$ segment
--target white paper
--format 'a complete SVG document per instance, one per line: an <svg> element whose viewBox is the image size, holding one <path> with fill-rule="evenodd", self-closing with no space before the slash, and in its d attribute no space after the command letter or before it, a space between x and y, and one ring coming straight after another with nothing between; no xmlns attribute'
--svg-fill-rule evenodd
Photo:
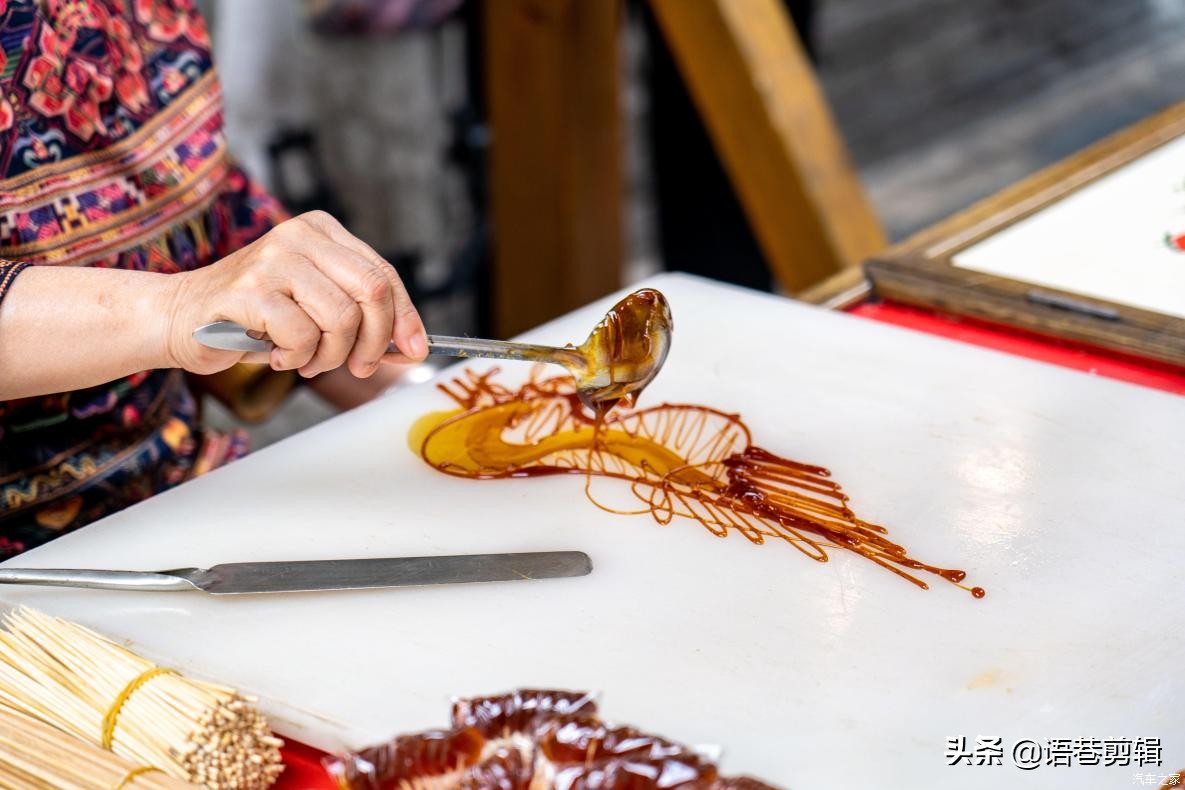
<svg viewBox="0 0 1185 790"><path fill-rule="evenodd" d="M1176 139L1031 216L953 256L954 266L1185 318L1185 202L1185 137Z"/></svg>

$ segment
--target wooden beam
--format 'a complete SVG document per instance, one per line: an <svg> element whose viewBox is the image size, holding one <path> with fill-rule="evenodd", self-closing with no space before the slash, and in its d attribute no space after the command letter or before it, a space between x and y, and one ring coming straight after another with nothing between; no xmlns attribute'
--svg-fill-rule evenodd
<svg viewBox="0 0 1185 790"><path fill-rule="evenodd" d="M755 234L781 287L795 293L849 266L855 266L885 246L885 236L854 171L824 97L780 0L649 0L656 17L737 192Z"/></svg>
<svg viewBox="0 0 1185 790"><path fill-rule="evenodd" d="M498 0L484 4L487 90L492 139L490 166L493 227L493 298L495 331L504 338L550 319L620 287L624 253L622 125L619 103L619 42L623 8L617 0Z"/></svg>

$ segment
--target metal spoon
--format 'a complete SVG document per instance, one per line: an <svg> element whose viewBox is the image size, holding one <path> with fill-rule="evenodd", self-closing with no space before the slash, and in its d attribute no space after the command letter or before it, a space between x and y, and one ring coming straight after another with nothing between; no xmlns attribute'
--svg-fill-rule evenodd
<svg viewBox="0 0 1185 790"><path fill-rule="evenodd" d="M672 325L669 307L662 294L651 289L642 289L621 300L593 330L580 347L560 347L486 339L428 335L429 353L444 356L506 359L550 363L563 366L575 377L580 398L590 408L631 395L636 396L657 374L665 360L671 341ZM264 334L250 330L232 321L221 320L199 327L191 333L195 340L211 348L243 352L270 352L274 345ZM387 347L389 352L399 352L393 343Z"/></svg>

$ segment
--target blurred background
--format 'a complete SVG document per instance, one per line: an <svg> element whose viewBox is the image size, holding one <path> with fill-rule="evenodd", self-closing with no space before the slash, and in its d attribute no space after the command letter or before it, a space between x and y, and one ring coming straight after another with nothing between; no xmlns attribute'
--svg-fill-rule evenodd
<svg viewBox="0 0 1185 790"><path fill-rule="evenodd" d="M777 277L746 211L696 102L712 89L726 97L712 130L730 122L729 85L712 86L716 58L726 76L729 53L695 31L694 13L676 43L673 3L573 0L204 0L225 93L227 135L233 153L293 211L327 209L397 266L433 333L505 337L659 270L691 271L753 287L793 293L808 282ZM1182 99L1185 82L1185 2L1169 0L773 0L796 36L794 45L805 65L802 92L821 91L819 107L847 149L840 153L887 241L897 241L1113 132ZM258 446L318 421L332 411L305 391L289 400L279 418L252 428ZM215 424L233 419L211 403ZM792 114L799 97L784 96ZM751 45L765 46L760 27Z"/></svg>

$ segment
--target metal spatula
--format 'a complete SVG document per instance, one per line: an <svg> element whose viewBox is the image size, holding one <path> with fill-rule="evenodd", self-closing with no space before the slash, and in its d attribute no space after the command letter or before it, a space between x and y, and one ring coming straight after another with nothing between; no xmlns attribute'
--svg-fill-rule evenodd
<svg viewBox="0 0 1185 790"><path fill-rule="evenodd" d="M108 570L0 568L0 584L40 585L138 591L201 591L215 595L257 593L303 592L543 579L582 576L591 572L591 561L585 553L576 551L544 552L311 561L233 563L216 565L208 569L190 568L153 572Z"/></svg>

